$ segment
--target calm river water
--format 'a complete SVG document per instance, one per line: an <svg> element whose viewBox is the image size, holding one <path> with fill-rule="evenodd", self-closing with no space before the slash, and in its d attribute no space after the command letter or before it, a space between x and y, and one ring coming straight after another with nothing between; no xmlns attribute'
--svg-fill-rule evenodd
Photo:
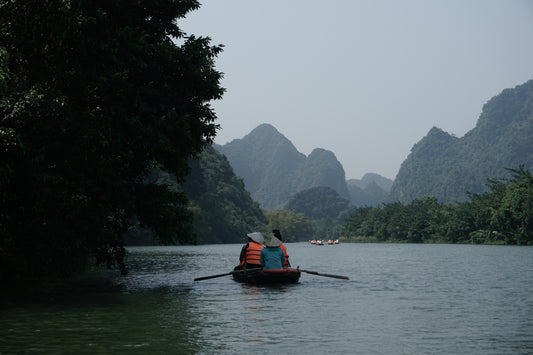
<svg viewBox="0 0 533 355"><path fill-rule="evenodd" d="M228 276L195 282L193 278L228 272L236 264L241 245L219 245L129 248L129 276L113 275L109 285L79 283L67 293L47 292L4 304L0 311L0 354L25 353L80 353L273 354L314 354L335 353L358 354L533 354L533 248L504 246L385 244L343 244L331 246L315 246L305 243L288 243L287 247L293 265L307 270L349 276L349 281L302 273L299 284L277 287L259 287L236 283Z"/></svg>

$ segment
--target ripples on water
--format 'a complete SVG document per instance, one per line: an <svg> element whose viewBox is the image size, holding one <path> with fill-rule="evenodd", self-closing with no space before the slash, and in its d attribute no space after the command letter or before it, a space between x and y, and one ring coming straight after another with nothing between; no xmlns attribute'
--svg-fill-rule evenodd
<svg viewBox="0 0 533 355"><path fill-rule="evenodd" d="M299 285L263 287L236 283L229 276L194 282L195 277L226 273L236 264L241 245L225 245L131 248L128 260L129 276L113 276L112 287L77 288L65 293L46 293L22 302L12 302L1 309L0 353L38 352L47 353L285 353L432 354L533 354L533 248L500 246L344 244L332 246L313 246L305 243L287 244L292 263L308 270L349 276L351 280L347 281L302 273Z"/></svg>

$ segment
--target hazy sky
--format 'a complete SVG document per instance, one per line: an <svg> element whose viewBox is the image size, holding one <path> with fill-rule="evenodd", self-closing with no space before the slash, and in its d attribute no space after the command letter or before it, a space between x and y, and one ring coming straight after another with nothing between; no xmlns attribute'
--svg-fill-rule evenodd
<svg viewBox="0 0 533 355"><path fill-rule="evenodd" d="M512 88L533 78L533 0L340 0L324 1L302 0L200 0L202 7L180 22L182 29L189 34L212 37L212 44L222 44L226 47L217 60L216 68L225 74L222 84L227 90L222 100L213 103L221 127L215 140L219 145L242 137L262 123L271 123L301 151L308 156L315 147L331 150L344 167L347 179L360 178L367 172L374 172L393 179L412 148L434 125L459 137L474 128L484 103L506 88Z"/></svg>

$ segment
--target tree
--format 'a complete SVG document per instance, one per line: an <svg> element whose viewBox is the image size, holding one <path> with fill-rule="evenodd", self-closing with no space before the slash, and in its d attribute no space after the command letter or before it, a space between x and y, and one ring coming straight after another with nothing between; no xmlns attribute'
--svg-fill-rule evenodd
<svg viewBox="0 0 533 355"><path fill-rule="evenodd" d="M508 180L509 184L503 195L499 208L493 210L491 222L491 227L495 230L503 234L507 243L511 244L528 245L533 244L533 176L521 165L518 170L514 169L508 169L513 173L512 178Z"/></svg>
<svg viewBox="0 0 533 355"><path fill-rule="evenodd" d="M463 243L510 244L529 245L533 244L533 177L522 164L518 169L508 169L512 174L512 178L496 179L488 179L489 192L481 194L469 194L470 201L452 204L443 205L434 197L425 197L417 199L406 205L397 202L378 207L359 208L348 217L340 232L349 239L356 239L360 237L375 237L377 241L388 241L417 243L440 242Z"/></svg>
<svg viewBox="0 0 533 355"><path fill-rule="evenodd" d="M0 265L2 279L15 279L61 273L66 274L83 269L92 257L98 263L123 265L124 250L121 237L134 217L156 231L162 242L190 241L190 224L184 196L161 185L146 184L143 179L151 167L162 168L174 174L180 182L188 171L188 159L199 154L216 134L215 114L208 102L221 98L223 91L219 84L222 74L214 69L214 60L222 46L210 46L210 39L186 36L175 21L200 6L195 0L143 2L117 0L45 1L13 0L0 5L1 81L6 83L0 102Z"/></svg>

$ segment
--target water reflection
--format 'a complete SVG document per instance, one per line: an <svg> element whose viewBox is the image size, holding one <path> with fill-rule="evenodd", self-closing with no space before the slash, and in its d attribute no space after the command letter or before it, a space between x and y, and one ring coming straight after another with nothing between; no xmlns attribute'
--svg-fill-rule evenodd
<svg viewBox="0 0 533 355"><path fill-rule="evenodd" d="M198 350L198 340L195 334L188 331L196 326L196 317L187 311L187 293L172 293L155 291L135 294L135 295L116 292L103 294L87 294L83 297L68 298L64 294L47 302L42 302L29 306L18 306L11 309L2 311L2 323L1 327L2 339L1 353L32 352L117 352L148 347L153 350L166 349L170 346L186 349Z"/></svg>
<svg viewBox="0 0 533 355"><path fill-rule="evenodd" d="M216 353L388 353L401 354L424 353L478 353L489 354L533 352L532 292L533 248L504 248L464 246L372 245L345 245L318 248L296 243L290 246L291 260L306 264L303 268L350 276L350 281L303 274L298 284L266 287L236 283L229 275L194 283L194 277L218 274L231 270L235 264L240 245L157 248L132 248L127 262L130 272L127 276L114 275L102 284L80 282L66 292L43 292L0 308L0 353Z"/></svg>

